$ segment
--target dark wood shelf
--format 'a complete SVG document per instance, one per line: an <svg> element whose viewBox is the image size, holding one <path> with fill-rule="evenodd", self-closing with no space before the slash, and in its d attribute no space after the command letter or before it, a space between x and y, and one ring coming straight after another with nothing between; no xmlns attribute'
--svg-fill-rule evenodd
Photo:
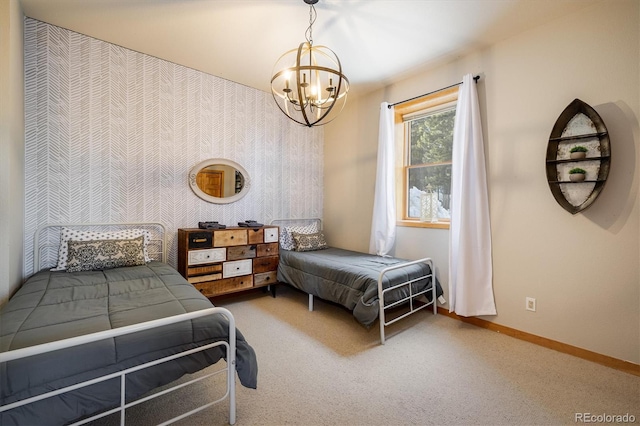
<svg viewBox="0 0 640 426"><path fill-rule="evenodd" d="M606 135L608 133L604 132L597 132L599 133L595 133L578 135L562 137L553 137L549 139L549 141L554 142L570 141L575 140L580 140L596 138L600 138Z"/></svg>
<svg viewBox="0 0 640 426"><path fill-rule="evenodd" d="M592 204L601 192L607 179L611 163L611 154L609 137L607 129L602 119L594 109L579 99L574 99L563 111L555 123L550 135L547 147L546 162L546 173L548 184L553 195L559 205L572 214L580 212ZM581 182L563 181L558 181L558 164L581 163L584 162L598 162L599 166L596 180L585 180ZM565 158L558 158L561 145L567 142L583 140L597 139L599 145L597 149L601 155L597 157L589 157L577 159ZM591 192L586 198L584 202L579 205L572 204L562 190L561 184L579 184L588 183L595 184ZM585 115L591 122L593 127L584 129L586 133L570 136L561 136L568 129L573 119L580 115Z"/></svg>
<svg viewBox="0 0 640 426"><path fill-rule="evenodd" d="M546 160L547 164L571 163L574 162L595 161L604 161L610 159L610 155L603 155L605 156L595 157L589 157L578 159L556 159Z"/></svg>
<svg viewBox="0 0 640 426"><path fill-rule="evenodd" d="M578 182L570 181L548 181L548 183L553 184L571 184L590 183L604 182L607 180L602 180L599 179L595 180L586 180Z"/></svg>

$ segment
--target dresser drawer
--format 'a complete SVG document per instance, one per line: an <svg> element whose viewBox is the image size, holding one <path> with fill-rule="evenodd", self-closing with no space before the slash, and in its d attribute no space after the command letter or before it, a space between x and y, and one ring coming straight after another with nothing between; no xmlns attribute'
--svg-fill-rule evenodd
<svg viewBox="0 0 640 426"><path fill-rule="evenodd" d="M203 275L191 277L188 278L188 282L192 284L201 283L205 282L218 280L222 278L222 274L220 273L214 273L216 274Z"/></svg>
<svg viewBox="0 0 640 426"><path fill-rule="evenodd" d="M252 246L239 246L229 247L227 250L227 260L234 260L247 259L256 257L256 246L254 245Z"/></svg>
<svg viewBox="0 0 640 426"><path fill-rule="evenodd" d="M194 287L200 291L204 296L209 297L235 292L244 289L248 289L253 287L253 276L251 275L246 276L224 279L210 282L194 284Z"/></svg>
<svg viewBox="0 0 640 426"><path fill-rule="evenodd" d="M201 265L189 266L187 272L188 277L207 274L220 273L222 272L222 263L217 263L215 264L209 264Z"/></svg>
<svg viewBox="0 0 640 426"><path fill-rule="evenodd" d="M269 271L271 272L260 273L254 274L254 285L255 287L267 285L272 285L277 283L277 271Z"/></svg>
<svg viewBox="0 0 640 426"><path fill-rule="evenodd" d="M270 228L264 228L264 237L263 242L266 243L272 243L276 242L276 244L279 240L279 234L278 229L280 228L274 227Z"/></svg>
<svg viewBox="0 0 640 426"><path fill-rule="evenodd" d="M274 256L278 255L279 251L279 244L276 242L277 243L259 244L257 246L257 256L260 257L270 256Z"/></svg>
<svg viewBox="0 0 640 426"><path fill-rule="evenodd" d="M247 230L248 234L248 244L255 244L262 243L263 241L263 228L250 228Z"/></svg>
<svg viewBox="0 0 640 426"><path fill-rule="evenodd" d="M192 232L188 234L188 249L201 248L208 248L212 247L212 233L208 231L204 231L200 232Z"/></svg>
<svg viewBox="0 0 640 426"><path fill-rule="evenodd" d="M252 259L247 259L245 260L240 260L225 262L223 265L223 278L235 277L250 274L252 274Z"/></svg>
<svg viewBox="0 0 640 426"><path fill-rule="evenodd" d="M190 250L188 253L188 265L194 265L217 262L221 262L226 260L226 248L214 248L216 249L196 250Z"/></svg>
<svg viewBox="0 0 640 426"><path fill-rule="evenodd" d="M218 230L214 232L213 242L213 246L217 247L247 245L247 229L238 229L236 230Z"/></svg>
<svg viewBox="0 0 640 426"><path fill-rule="evenodd" d="M253 259L253 273L259 273L272 271L276 271L278 266L279 258L278 256L271 256L267 257L260 257Z"/></svg>

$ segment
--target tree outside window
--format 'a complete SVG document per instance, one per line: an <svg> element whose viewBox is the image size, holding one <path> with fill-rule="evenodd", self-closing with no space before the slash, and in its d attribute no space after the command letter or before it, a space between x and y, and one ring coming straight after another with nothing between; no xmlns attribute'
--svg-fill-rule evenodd
<svg viewBox="0 0 640 426"><path fill-rule="evenodd" d="M405 121L406 133L408 137L406 173L407 182L405 195L407 199L408 212L406 212L408 219L416 219L420 217L420 197L428 188L435 193L438 201L438 216L440 220L449 220L450 214L451 173L452 156L453 130L456 110L455 105L428 112Z"/></svg>

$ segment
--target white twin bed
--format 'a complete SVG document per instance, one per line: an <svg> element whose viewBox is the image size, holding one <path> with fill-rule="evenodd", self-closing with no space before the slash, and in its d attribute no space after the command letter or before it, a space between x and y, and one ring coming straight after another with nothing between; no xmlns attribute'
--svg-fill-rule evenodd
<svg viewBox="0 0 640 426"><path fill-rule="evenodd" d="M136 223L132 224L52 225L39 228L35 236L34 271L38 271L26 281L0 312L0 425L81 424L118 412L124 425L126 409L201 380L222 374L227 376L224 397L166 421L171 423L224 400L229 403L229 423L234 425L236 418L235 385L236 370L243 386L255 388L257 384L257 365L255 352L236 328L234 317L227 309L215 307L170 266L162 262L166 259L165 227L158 223ZM220 369L148 396L149 391L219 362ZM51 248L58 254L58 264L39 265L44 253ZM60 270L60 255L64 252L67 262L63 270L50 271L51 265ZM56 245L67 244L62 251Z"/></svg>
<svg viewBox="0 0 640 426"><path fill-rule="evenodd" d="M437 311L436 300L443 292L435 278L433 262L429 257L412 261L390 257L384 257L331 247L326 244L320 219L287 219L275 220L270 224L280 226L280 260L278 268L278 281L288 284L309 294L309 309L313 311L313 298L316 297L339 304L352 311L354 316L359 322L368 327L379 319L381 343L385 344L385 327L420 310L430 307L435 315ZM402 313L392 317L390 311L396 311L402 307Z"/></svg>

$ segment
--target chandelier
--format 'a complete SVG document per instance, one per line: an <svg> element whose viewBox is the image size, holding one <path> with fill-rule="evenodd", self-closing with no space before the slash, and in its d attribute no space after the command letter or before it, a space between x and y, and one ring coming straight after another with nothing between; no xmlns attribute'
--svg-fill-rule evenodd
<svg viewBox="0 0 640 426"><path fill-rule="evenodd" d="M341 64L336 54L330 49L325 46L313 46L312 26L317 16L314 5L319 0L303 0L310 6L309 17L309 25L305 33L306 41L300 44L298 48L287 51L279 58L274 67L274 72L271 81L271 90L275 101L282 112L295 122L309 127L326 124L331 121L341 112L345 105L349 86L348 80L342 72Z"/></svg>

